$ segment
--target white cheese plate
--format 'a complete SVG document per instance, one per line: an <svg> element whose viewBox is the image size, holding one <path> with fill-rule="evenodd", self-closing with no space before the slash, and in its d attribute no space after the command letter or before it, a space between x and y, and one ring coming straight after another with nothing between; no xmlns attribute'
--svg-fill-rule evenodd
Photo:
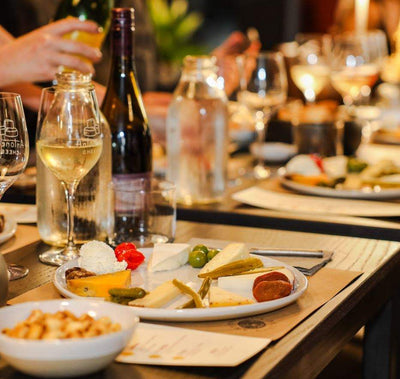
<svg viewBox="0 0 400 379"><path fill-rule="evenodd" d="M165 308L136 308L138 316L142 319L164 321L204 321L229 319L248 316L270 312L288 305L297 300L304 292L307 288L308 284L306 277L298 270L280 261L266 257L256 256L262 260L265 267L278 266L282 266L288 269L293 273L294 279L294 284L292 293L288 296L275 300L245 305L224 307L183 309ZM131 287L141 287L148 291L150 291L165 282L176 278L197 290L200 287L202 280L197 277L200 269L193 268L188 264L174 270L164 271L151 273L147 271L147 263L152 252L152 248L139 249L146 257L145 262L137 269L132 272ZM65 271L70 268L78 266L78 260L72 260L59 267L56 271L53 282L57 289L63 296L71 298L81 298L67 289L65 277ZM250 299L254 299L251 293L237 293ZM213 285L217 286L217 281L213 281Z"/></svg>
<svg viewBox="0 0 400 379"><path fill-rule="evenodd" d="M7 216L5 216L5 222L3 231L0 234L0 244L5 242L12 238L16 232L17 227L17 223L14 218Z"/></svg>

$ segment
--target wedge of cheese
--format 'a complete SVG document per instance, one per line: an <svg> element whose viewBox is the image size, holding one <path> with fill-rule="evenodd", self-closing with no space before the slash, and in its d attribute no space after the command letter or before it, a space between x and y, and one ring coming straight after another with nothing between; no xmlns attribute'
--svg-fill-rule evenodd
<svg viewBox="0 0 400 379"><path fill-rule="evenodd" d="M128 302L130 306L144 307L155 308L160 308L181 294L181 291L175 286L171 280L164 283L157 287L142 298L133 300L134 301Z"/></svg>
<svg viewBox="0 0 400 379"><path fill-rule="evenodd" d="M76 279L67 280L67 288L72 292L80 296L89 297L108 297L109 295L108 290L112 288L126 288L130 286L131 280L131 270L125 270L107 274L99 275Z"/></svg>
<svg viewBox="0 0 400 379"><path fill-rule="evenodd" d="M148 272L155 272L160 271L171 270L176 269L188 262L188 257L190 250L190 244L166 243L168 244L155 244L153 251L148 263L147 268Z"/></svg>
<svg viewBox="0 0 400 379"><path fill-rule="evenodd" d="M237 292L235 291L250 293L252 292L253 285L256 278L265 274L265 272L258 273L245 275L227 276L218 278L218 287L230 291ZM273 270L285 274L293 286L294 276L290 270L283 268L285 269Z"/></svg>
<svg viewBox="0 0 400 379"><path fill-rule="evenodd" d="M245 259L249 257L249 252L245 244L241 243L231 243L222 250L211 260L200 270L200 274L207 273L221 266L238 260Z"/></svg>
<svg viewBox="0 0 400 379"><path fill-rule="evenodd" d="M218 307L235 306L240 305L251 304L255 302L251 299L247 298L237 294L218 287L211 287L209 291L209 307Z"/></svg>

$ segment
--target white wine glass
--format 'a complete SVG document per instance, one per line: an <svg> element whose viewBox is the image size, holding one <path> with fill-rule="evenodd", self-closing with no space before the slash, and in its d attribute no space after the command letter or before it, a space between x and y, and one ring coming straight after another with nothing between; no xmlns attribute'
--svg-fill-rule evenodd
<svg viewBox="0 0 400 379"><path fill-rule="evenodd" d="M332 71L331 78L332 85L341 95L344 103L348 108L359 103L363 96L369 96L372 87L378 79L380 67L373 52L374 47L367 35L359 35L348 33L333 37L330 62Z"/></svg>
<svg viewBox="0 0 400 379"><path fill-rule="evenodd" d="M38 123L36 143L37 152L42 162L63 185L65 192L67 207L66 211L67 237L66 246L61 250L51 249L40 254L39 258L41 262L53 265L60 265L79 256L79 251L74 242L74 233L73 202L76 189L80 181L93 167L101 155L103 142L100 127L98 104L90 76L76 72L57 74L57 86L43 89L38 117Z"/></svg>
<svg viewBox="0 0 400 379"><path fill-rule="evenodd" d="M298 44L297 55L290 69L291 76L295 84L302 92L307 103L315 103L317 96L326 86L329 82L330 78L330 70L327 53L328 53L331 39L330 35L320 34L296 34L296 40Z"/></svg>
<svg viewBox="0 0 400 379"><path fill-rule="evenodd" d="M261 148L265 140L269 120L273 112L286 102L287 94L287 77L283 55L278 52L263 51L256 55L246 55L238 61L240 66L239 72L241 73L240 84L240 89L237 95L239 103L243 104L249 109L253 116L257 137L257 163L254 168L254 176L258 179L264 179L270 177L270 170L265 166L263 157L261 155Z"/></svg>
<svg viewBox="0 0 400 379"><path fill-rule="evenodd" d="M10 187L23 172L27 163L29 155L29 141L22 101L20 95L14 93L0 92L0 200L6 190ZM14 264L10 264L8 267L9 280L15 280L26 276L29 271L26 267Z"/></svg>

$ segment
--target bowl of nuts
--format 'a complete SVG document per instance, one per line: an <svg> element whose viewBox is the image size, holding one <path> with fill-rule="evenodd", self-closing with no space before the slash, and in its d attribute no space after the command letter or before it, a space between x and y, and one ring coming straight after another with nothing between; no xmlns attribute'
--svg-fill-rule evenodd
<svg viewBox="0 0 400 379"><path fill-rule="evenodd" d="M24 373L40 377L69 377L85 375L101 370L111 363L129 342L139 320L133 308L107 302L72 299L65 299L22 303L0 309L0 353L3 359L16 369Z"/></svg>

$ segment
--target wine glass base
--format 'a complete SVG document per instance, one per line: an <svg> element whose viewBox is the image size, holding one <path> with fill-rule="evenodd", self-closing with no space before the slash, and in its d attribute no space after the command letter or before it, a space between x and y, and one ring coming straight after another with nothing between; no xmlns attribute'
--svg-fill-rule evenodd
<svg viewBox="0 0 400 379"><path fill-rule="evenodd" d="M266 179L270 177L271 173L271 172L268 168L261 165L256 165L253 170L254 174L254 177L257 179Z"/></svg>
<svg viewBox="0 0 400 379"><path fill-rule="evenodd" d="M61 249L53 248L44 252L39 255L39 259L42 263L55 266L60 266L65 263L71 260L75 259L79 257L79 253L77 248L67 248Z"/></svg>
<svg viewBox="0 0 400 379"><path fill-rule="evenodd" d="M9 264L8 267L9 281L12 281L17 280L23 278L27 276L29 272L29 269L26 267L19 265L13 264Z"/></svg>

